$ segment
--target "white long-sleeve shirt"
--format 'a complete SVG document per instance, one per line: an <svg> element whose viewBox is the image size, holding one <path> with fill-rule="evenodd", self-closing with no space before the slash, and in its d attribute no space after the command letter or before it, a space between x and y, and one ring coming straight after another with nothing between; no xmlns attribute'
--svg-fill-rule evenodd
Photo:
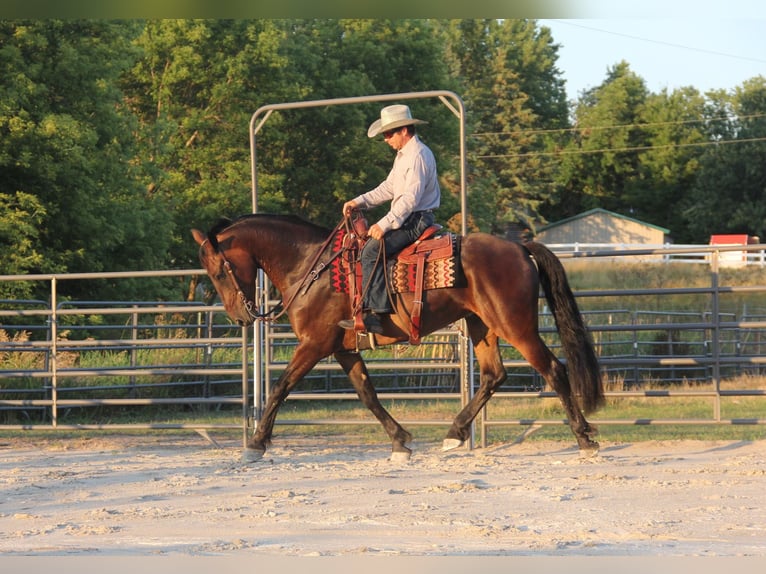
<svg viewBox="0 0 766 574"><path fill-rule="evenodd" d="M382 204L387 201L391 201L390 211L376 223L384 233L393 229L398 229L413 212L439 208L440 202L440 189L435 158L430 149L415 135L398 151L392 168L386 179L375 188L357 197L355 201L361 204L363 208L371 208Z"/></svg>

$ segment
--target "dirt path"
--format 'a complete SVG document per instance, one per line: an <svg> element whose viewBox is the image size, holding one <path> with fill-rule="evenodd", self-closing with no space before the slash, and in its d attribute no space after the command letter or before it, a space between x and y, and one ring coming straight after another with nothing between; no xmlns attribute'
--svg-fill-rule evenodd
<svg viewBox="0 0 766 574"><path fill-rule="evenodd" d="M651 442L631 444L603 444L600 456L582 460L569 443L535 442L443 454L437 444L416 444L411 462L396 465L388 460L388 447L357 444L352 437L327 440L281 438L259 464L242 465L238 441L223 442L220 449L194 435L184 438L110 438L66 442L51 440L37 446L26 440L0 440L0 555L202 555L239 554L329 556L369 554L445 556L464 555L499 556L560 555L615 556L766 556L766 442Z"/></svg>

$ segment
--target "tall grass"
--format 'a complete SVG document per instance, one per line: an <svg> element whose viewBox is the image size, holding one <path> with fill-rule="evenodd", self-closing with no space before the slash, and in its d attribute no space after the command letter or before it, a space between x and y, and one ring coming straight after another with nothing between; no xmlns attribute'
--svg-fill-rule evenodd
<svg viewBox="0 0 766 574"><path fill-rule="evenodd" d="M713 286L713 275L710 267L705 264L673 263L634 263L603 260L563 259L573 291L609 290L672 289L709 288ZM626 305L634 309L702 313L711 311L712 296L708 294L650 295L582 298L577 302L585 309L595 309ZM749 266L741 268L721 268L718 273L718 286L756 287L766 285L766 267ZM741 313L745 311L766 313L766 292L721 294L721 312Z"/></svg>

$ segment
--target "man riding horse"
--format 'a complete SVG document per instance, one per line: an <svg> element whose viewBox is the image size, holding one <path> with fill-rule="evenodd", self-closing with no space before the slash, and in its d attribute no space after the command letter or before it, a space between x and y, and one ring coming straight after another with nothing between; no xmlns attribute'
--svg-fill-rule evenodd
<svg viewBox="0 0 766 574"><path fill-rule="evenodd" d="M386 179L375 188L343 204L343 216L348 217L353 209L368 209L390 201L390 210L368 229L368 239L361 252L364 321L365 331L382 334L380 315L393 313L386 286L383 261L417 240L420 235L434 222L433 210L440 206L440 192L436 163L433 153L417 136L415 125L427 123L412 117L409 107L405 105L390 105L381 110L380 117L371 124L368 130L368 137L373 138L382 133L384 139L397 153L391 170ZM339 322L340 326L346 329L355 329L354 319L346 319Z"/></svg>
<svg viewBox="0 0 766 574"><path fill-rule="evenodd" d="M478 388L454 419L443 441L443 450L455 449L470 439L472 421L508 377L499 346L501 338L516 349L558 395L581 452L592 455L599 449L592 437L597 431L584 417L604 404L603 382L593 344L560 260L542 242L512 242L487 233L470 233L460 239L460 283L431 290L427 299L416 295L416 291L402 291L393 302L389 301L381 255L392 255L416 241L433 224L433 210L439 206L440 195L434 158L430 150L416 137L413 126L423 122L413 119L407 106L383 107L380 118L367 130L370 137L383 133L386 140L398 153L390 174L378 187L346 203L342 210L365 209L391 200L391 210L368 230L371 238L362 249L365 260L364 302L353 305L368 310L365 327L380 346L412 339L412 317L423 317L418 324L418 335L427 335L462 319L473 346L478 369ZM329 279L317 280L329 260L328 247L338 235L332 230L287 215L249 214L232 221L223 219L206 234L192 229L201 262L232 320L245 327L257 320L272 321L280 315L260 314L255 302L258 271L263 269L276 289L287 297L278 314L286 314L299 342L292 357L273 385L253 435L248 439L245 460L259 460L270 445L278 411L289 394L320 360L332 355L343 368L360 399L382 424L392 443L392 460L409 459L411 436L381 404L360 351L358 336L344 329L355 327L355 321L342 320L350 314L349 295ZM566 365L551 350L540 336L538 311L541 288L554 318ZM365 290L374 270L381 278ZM397 312L381 322L376 313Z"/></svg>

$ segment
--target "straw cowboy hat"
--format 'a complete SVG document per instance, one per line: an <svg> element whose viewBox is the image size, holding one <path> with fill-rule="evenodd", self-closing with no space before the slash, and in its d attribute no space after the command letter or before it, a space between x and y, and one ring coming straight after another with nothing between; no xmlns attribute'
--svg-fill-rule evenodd
<svg viewBox="0 0 766 574"><path fill-rule="evenodd" d="M372 138L386 131L408 125L425 124L428 122L412 118L409 107L405 105L391 105L381 109L380 115L380 119L375 120L370 126L368 130L368 137Z"/></svg>

